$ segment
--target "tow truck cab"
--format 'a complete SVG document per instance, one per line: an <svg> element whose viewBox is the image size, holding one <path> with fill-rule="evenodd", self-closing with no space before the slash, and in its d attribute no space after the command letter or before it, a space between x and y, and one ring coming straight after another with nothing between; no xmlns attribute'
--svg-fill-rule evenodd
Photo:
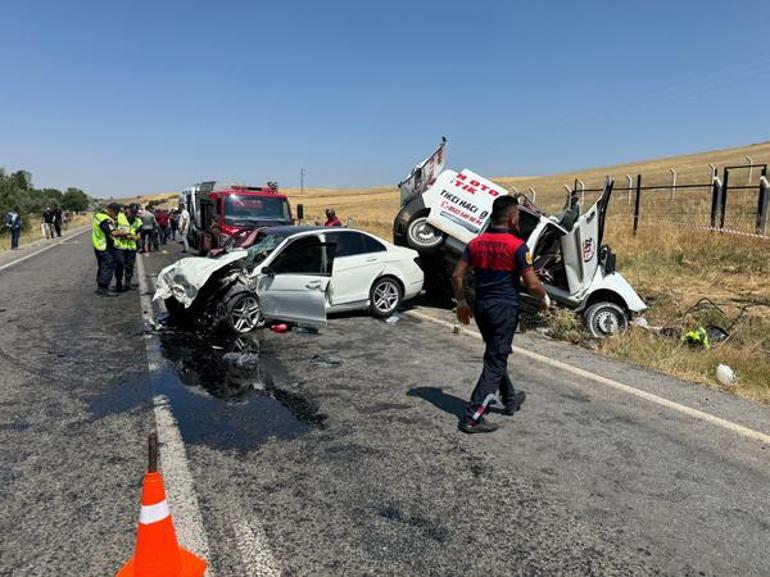
<svg viewBox="0 0 770 577"><path fill-rule="evenodd" d="M293 220L291 209L287 196L278 192L278 187L274 182L264 186L251 186L234 184L217 181L209 181L200 183L184 191L183 195L191 216L191 224L188 237L191 246L196 247L202 255L213 249L221 248L228 238L241 235L257 228L292 224Z"/></svg>

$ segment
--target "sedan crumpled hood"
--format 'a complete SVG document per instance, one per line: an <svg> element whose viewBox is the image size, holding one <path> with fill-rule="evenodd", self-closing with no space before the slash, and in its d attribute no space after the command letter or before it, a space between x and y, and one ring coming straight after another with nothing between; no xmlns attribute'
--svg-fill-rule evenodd
<svg viewBox="0 0 770 577"><path fill-rule="evenodd" d="M208 281L212 274L234 262L246 258L249 253L245 250L237 250L216 258L192 257L182 259L168 266L161 270L156 280L156 291L152 300L166 299L173 297L187 308L192 304L201 289Z"/></svg>

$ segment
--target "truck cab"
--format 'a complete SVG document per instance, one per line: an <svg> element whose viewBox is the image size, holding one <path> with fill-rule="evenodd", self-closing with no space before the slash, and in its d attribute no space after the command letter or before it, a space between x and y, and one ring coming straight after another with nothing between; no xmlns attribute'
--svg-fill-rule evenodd
<svg viewBox="0 0 770 577"><path fill-rule="evenodd" d="M200 183L184 191L183 196L186 200L191 217L191 224L187 239L191 246L196 248L200 254L206 254L211 250L221 248L231 238L241 236L257 228L291 224L293 220L289 201L286 195L279 193L277 184L269 183L264 186L254 186L234 184L218 181L210 181Z"/></svg>

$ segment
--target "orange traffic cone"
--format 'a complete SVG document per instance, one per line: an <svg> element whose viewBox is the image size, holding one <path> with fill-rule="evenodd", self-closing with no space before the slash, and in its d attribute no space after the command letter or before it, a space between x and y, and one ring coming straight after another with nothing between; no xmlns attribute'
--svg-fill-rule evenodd
<svg viewBox="0 0 770 577"><path fill-rule="evenodd" d="M157 456L157 437L153 433L150 437L150 467L144 479L137 539L134 557L125 564L115 577L202 577L206 570L206 562L178 545L174 527L168 506L161 476L156 470Z"/></svg>

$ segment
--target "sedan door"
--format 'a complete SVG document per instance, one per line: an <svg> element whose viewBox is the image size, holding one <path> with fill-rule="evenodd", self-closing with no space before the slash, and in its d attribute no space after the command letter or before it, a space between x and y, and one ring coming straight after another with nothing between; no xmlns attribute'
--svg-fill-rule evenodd
<svg viewBox="0 0 770 577"><path fill-rule="evenodd" d="M324 232L325 242L336 245L335 259L329 295L331 306L343 306L368 301L371 287L384 268L383 258L388 254L385 246L374 238L357 231L343 231Z"/></svg>
<svg viewBox="0 0 770 577"><path fill-rule="evenodd" d="M335 246L324 243L316 234L299 238L289 243L278 253L273 256L262 271L257 287L263 318L270 320L278 320L296 323L304 326L319 327L326 325L326 296L334 260Z"/></svg>

